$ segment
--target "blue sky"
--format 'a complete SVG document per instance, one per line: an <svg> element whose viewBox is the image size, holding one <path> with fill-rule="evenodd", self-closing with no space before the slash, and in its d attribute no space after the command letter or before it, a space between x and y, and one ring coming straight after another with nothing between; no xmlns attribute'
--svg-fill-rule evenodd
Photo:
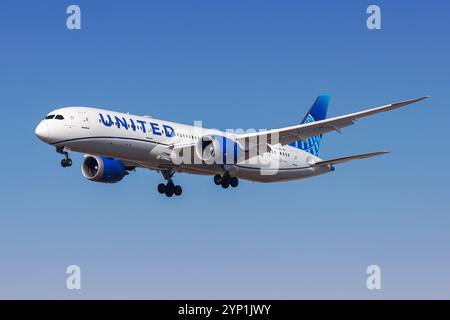
<svg viewBox="0 0 450 320"><path fill-rule="evenodd" d="M449 4L442 1L244 1L81 1L82 30L70 31L65 28L67 1L2 1L0 13L0 88L3 181L0 185L0 298L157 298L247 298L288 299L311 298L450 298L450 209L448 125L450 118L448 96L450 79ZM429 94L434 98L411 107L359 121L357 125L323 137L320 156L328 158L386 149L393 151L390 155L339 166L335 172L314 179L276 184L241 183L237 190L223 190L213 184L211 178L179 174L174 179L184 187L183 196L172 200L157 194L156 187L163 177L154 172L139 170L113 186L86 181L78 170L83 155L73 155L74 167L63 170L59 164L60 156L34 136L34 127L49 110L66 105L96 106L190 124L200 119L207 128L258 128L279 127L298 123L317 95L323 93L331 94L330 117L378 105ZM68 291L65 287L67 265L78 264L82 271L82 291ZM375 2L382 10L382 30L370 31L366 28L366 7ZM378 264L382 271L382 290L368 291L365 285L367 265Z"/></svg>

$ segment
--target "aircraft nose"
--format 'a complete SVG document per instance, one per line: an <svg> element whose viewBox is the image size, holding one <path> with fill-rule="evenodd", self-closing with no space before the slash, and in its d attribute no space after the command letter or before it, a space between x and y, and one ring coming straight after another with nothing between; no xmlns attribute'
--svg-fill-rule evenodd
<svg viewBox="0 0 450 320"><path fill-rule="evenodd" d="M42 122L40 122L36 128L35 131L36 136L41 140L45 142L48 139L49 135L49 128L47 124Z"/></svg>

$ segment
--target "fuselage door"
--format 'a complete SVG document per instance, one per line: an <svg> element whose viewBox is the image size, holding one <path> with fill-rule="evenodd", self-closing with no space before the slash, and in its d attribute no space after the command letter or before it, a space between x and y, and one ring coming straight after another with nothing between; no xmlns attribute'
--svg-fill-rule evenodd
<svg viewBox="0 0 450 320"><path fill-rule="evenodd" d="M84 112L80 112L78 113L81 125L81 127L85 129L89 129L90 128L89 124L89 120L87 114Z"/></svg>

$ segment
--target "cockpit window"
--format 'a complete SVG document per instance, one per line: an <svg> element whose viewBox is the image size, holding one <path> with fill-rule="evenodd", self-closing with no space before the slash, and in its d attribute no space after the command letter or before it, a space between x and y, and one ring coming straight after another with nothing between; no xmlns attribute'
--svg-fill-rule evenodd
<svg viewBox="0 0 450 320"><path fill-rule="evenodd" d="M61 115L57 115L56 114L55 119L62 120L65 118Z"/></svg>
<svg viewBox="0 0 450 320"><path fill-rule="evenodd" d="M56 116L54 115L48 115L44 118L45 120L52 119Z"/></svg>

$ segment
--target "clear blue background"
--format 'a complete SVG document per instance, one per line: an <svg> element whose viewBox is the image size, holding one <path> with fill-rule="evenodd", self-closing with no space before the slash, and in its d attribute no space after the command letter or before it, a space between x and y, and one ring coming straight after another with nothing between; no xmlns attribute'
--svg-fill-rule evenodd
<svg viewBox="0 0 450 320"><path fill-rule="evenodd" d="M0 92L2 149L0 196L0 298L318 298L450 298L450 209L448 125L449 121L450 47L450 4L444 1L374 1L382 8L382 31L369 31L366 27L368 1L200 1L76 1L82 11L82 31L66 30L67 1L2 1L0 5ZM182 197L169 199L158 194L155 187L163 178L155 172L139 170L114 186L85 181L78 169L83 156L74 154L74 167L63 170L59 165L60 155L34 137L34 127L49 110L66 105L97 106L191 124L196 120L203 120L204 126L220 128L257 128L280 127L297 123L319 93L329 93L332 97L329 115L339 115L387 103L429 94L434 98L408 108L365 119L339 133L328 133L322 141L321 157L328 158L386 149L393 151L390 155L339 166L335 172L314 179L275 184L241 183L237 190L223 190L213 184L211 178L179 174L174 179L185 188ZM65 287L67 265L76 264L82 268L82 291L69 291ZM366 287L366 267L374 263L382 268L382 290L369 291Z"/></svg>

